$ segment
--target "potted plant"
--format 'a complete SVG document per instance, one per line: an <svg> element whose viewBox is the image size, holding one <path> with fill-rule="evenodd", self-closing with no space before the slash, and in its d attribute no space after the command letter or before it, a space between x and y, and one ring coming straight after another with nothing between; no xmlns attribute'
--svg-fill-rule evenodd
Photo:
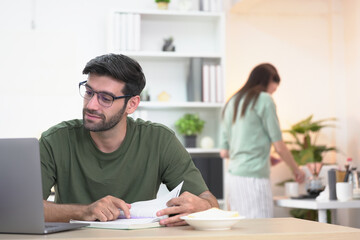
<svg viewBox="0 0 360 240"><path fill-rule="evenodd" d="M201 120L198 115L194 114L185 114L185 115L176 121L175 126L177 130L181 135L185 136L185 147L196 147L196 139L197 135L201 133L203 129L205 122L206 121Z"/></svg>
<svg viewBox="0 0 360 240"><path fill-rule="evenodd" d="M337 151L336 147L328 147L325 145L317 145L317 139L321 129L328 127L334 127L336 126L330 123L337 120L334 118L330 118L313 121L313 115L310 116L292 125L290 129L282 131L291 135L293 139L292 141L285 141L285 143L289 145L292 154L296 162L300 165L306 165L312 175L307 181L306 188L310 195L317 196L323 189L323 183L318 177L318 175L322 166L323 155L327 152L332 151ZM317 216L317 211L305 209L293 209L289 212L293 217L311 220L316 220ZM327 211L328 219L330 216L330 211ZM287 180L278 185L284 184Z"/></svg>
<svg viewBox="0 0 360 240"><path fill-rule="evenodd" d="M328 127L335 127L335 125L329 123L337 120L334 118L330 118L313 121L313 115L311 115L305 119L298 122L291 126L290 130L284 130L283 132L288 133L293 137L293 141L285 141L286 144L290 145L291 152L296 162L300 165L306 165L309 169L312 175L307 183L307 189L310 194L313 193L310 191L315 191L314 194L318 194L319 192L323 190L323 185L318 177L318 175L322 166L323 154L330 151L336 151L336 147L328 147L325 145L318 145L316 142L321 129Z"/></svg>
<svg viewBox="0 0 360 240"><path fill-rule="evenodd" d="M168 9L168 5L170 2L170 0L155 0L156 4L157 2L158 9L164 10Z"/></svg>

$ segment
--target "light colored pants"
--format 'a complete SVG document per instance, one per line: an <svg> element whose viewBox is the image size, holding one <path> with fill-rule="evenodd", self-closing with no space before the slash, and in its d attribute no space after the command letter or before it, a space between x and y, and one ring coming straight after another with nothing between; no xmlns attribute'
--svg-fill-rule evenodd
<svg viewBox="0 0 360 240"><path fill-rule="evenodd" d="M273 217L273 200L270 180L266 178L258 178L235 176L228 173L226 175L226 196L227 200L230 210L239 212L239 215L244 216L247 218L269 218Z"/></svg>

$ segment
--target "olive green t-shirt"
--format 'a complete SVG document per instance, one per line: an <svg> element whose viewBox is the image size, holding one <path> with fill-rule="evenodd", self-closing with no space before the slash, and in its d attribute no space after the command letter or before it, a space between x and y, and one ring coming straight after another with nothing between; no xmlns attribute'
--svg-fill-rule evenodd
<svg viewBox="0 0 360 240"><path fill-rule="evenodd" d="M40 141L40 147L43 188L43 198L47 199L50 193L51 187L55 185L55 203L74 203L89 204L105 196L110 195L120 198L129 203L137 201L155 199L161 182L165 184L170 191L183 181L182 192L189 191L197 196L208 189L199 171L195 166L190 156L171 130L162 125L137 119L136 122L128 116L127 121L127 131L124 141L118 149L111 153L103 153L97 148L90 135L89 131L84 128L82 120L74 120L63 122L51 128L42 134Z"/></svg>
<svg viewBox="0 0 360 240"><path fill-rule="evenodd" d="M248 106L244 116L240 117L244 99L243 97L238 105L237 118L233 124L234 107L235 97L230 99L224 113L221 129L221 137L220 144L222 149L228 149L230 158L229 165L229 172L234 175L246 177L263 178L269 178L270 172L270 149L272 143L282 140L282 136L276 112L276 107L271 95L265 92L261 92L254 106L252 101Z"/></svg>

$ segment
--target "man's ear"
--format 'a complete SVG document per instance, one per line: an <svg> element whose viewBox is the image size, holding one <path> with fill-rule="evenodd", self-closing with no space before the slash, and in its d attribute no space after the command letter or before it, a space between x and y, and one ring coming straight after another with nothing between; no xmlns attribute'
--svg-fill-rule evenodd
<svg viewBox="0 0 360 240"><path fill-rule="evenodd" d="M128 101L126 111L127 114L132 114L137 108L140 102L140 97L138 94L137 96L131 97Z"/></svg>

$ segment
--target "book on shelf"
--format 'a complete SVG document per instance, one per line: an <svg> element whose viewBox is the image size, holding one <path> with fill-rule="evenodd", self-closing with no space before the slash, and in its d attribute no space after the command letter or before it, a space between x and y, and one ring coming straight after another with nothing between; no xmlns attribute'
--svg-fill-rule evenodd
<svg viewBox="0 0 360 240"><path fill-rule="evenodd" d="M140 51L140 45L141 19L140 14L134 13L114 13L114 44L115 50L120 51Z"/></svg>
<svg viewBox="0 0 360 240"><path fill-rule="evenodd" d="M119 29L121 29L121 15L119 14L115 14L113 20L114 20L113 24L114 28L113 30L114 36L113 35L114 41L114 49L119 50L121 49L121 44L120 33Z"/></svg>
<svg viewBox="0 0 360 240"><path fill-rule="evenodd" d="M118 27L115 31L120 33L116 35L119 35L119 39L114 40L116 41L120 41L120 51L124 51L127 50L127 42L126 38L127 32L127 15L125 14L117 14L115 15L120 15L120 19L119 28Z"/></svg>
<svg viewBox="0 0 360 240"><path fill-rule="evenodd" d="M205 63L207 64L203 64L202 81L202 93L203 97L202 100L203 102L216 103L222 103L224 100L222 72L221 67L220 65L210 64Z"/></svg>
<svg viewBox="0 0 360 240"><path fill-rule="evenodd" d="M127 35L126 41L127 49L125 50L130 50L130 51L134 50L134 34L135 36L134 29L134 14L130 13L129 13L125 15L127 15Z"/></svg>
<svg viewBox="0 0 360 240"><path fill-rule="evenodd" d="M70 223L84 223L91 224L87 227L94 228L121 229L138 229L160 227L159 221L169 216L162 216L160 217L156 216L156 212L167 207L166 203L171 199L179 196L183 183L182 181L179 185L170 192L157 198L152 200L135 202L131 204L130 213L131 217L130 219L126 219L122 210L119 217L120 218L113 221L102 222L98 221L87 221L71 220Z"/></svg>
<svg viewBox="0 0 360 240"><path fill-rule="evenodd" d="M140 27L141 23L141 19L140 14L133 14L134 22L134 51L140 51L140 45L141 29Z"/></svg>
<svg viewBox="0 0 360 240"><path fill-rule="evenodd" d="M210 90L210 102L214 103L215 101L216 103L216 66L212 64L211 64L209 68L209 74Z"/></svg>
<svg viewBox="0 0 360 240"><path fill-rule="evenodd" d="M190 64L189 73L187 81L187 101L192 102L201 102L202 100L202 59L200 58L191 58L190 60Z"/></svg>
<svg viewBox="0 0 360 240"><path fill-rule="evenodd" d="M222 76L222 70L220 65L216 65L216 102L220 103L224 102L224 88Z"/></svg>
<svg viewBox="0 0 360 240"><path fill-rule="evenodd" d="M210 0L200 0L200 9L203 11L210 11Z"/></svg>
<svg viewBox="0 0 360 240"><path fill-rule="evenodd" d="M199 4L200 8L201 11L210 12L217 12L222 11L222 0L200 0Z"/></svg>
<svg viewBox="0 0 360 240"><path fill-rule="evenodd" d="M202 71L203 69L202 76L202 98L203 102L210 102L210 82L209 73L210 75L209 69L209 65L207 64L203 64Z"/></svg>

